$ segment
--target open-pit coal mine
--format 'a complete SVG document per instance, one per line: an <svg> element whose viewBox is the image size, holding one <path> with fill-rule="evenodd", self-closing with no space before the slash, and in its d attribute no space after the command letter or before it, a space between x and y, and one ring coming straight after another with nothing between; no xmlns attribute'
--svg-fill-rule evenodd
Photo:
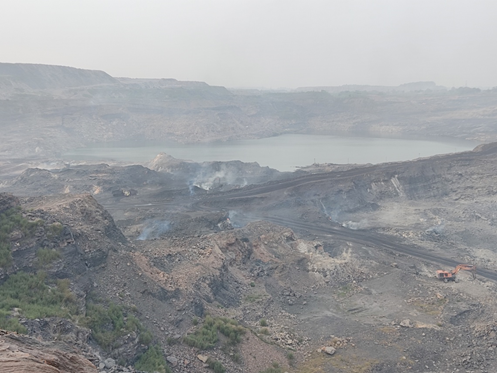
<svg viewBox="0 0 497 373"><path fill-rule="evenodd" d="M2 141L0 159L0 372L245 372L249 373L378 372L497 372L497 150L494 110L478 116L475 107L496 108L496 91L435 90L339 95L331 92L243 93L201 83L114 78L102 72L20 64L5 68L11 78L0 80ZM145 162L114 160L71 160L64 157L68 150L107 141L166 139L189 143L239 138L260 138L287 133L336 134L358 135L372 132L383 119L383 137L393 132L414 139L424 124L428 136L443 134L454 139L480 143L471 150L404 161L373 164L314 164L289 173L236 160L199 162L179 159L163 153ZM439 270L445 271L451 280L436 278ZM457 265L468 264L477 271L466 271ZM464 114L468 121L452 126ZM27 129L32 129L28 140L22 141ZM36 84L26 76L37 76Z"/></svg>

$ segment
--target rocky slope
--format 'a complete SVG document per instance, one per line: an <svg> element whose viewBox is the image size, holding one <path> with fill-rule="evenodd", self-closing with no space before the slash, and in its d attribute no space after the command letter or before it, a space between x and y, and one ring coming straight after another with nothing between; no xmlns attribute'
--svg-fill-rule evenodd
<svg viewBox="0 0 497 373"><path fill-rule="evenodd" d="M0 194L1 231L0 238L0 289L2 301L0 308L0 325L5 328L27 334L47 342L58 340L66 346L65 350L84 356L98 366L102 355L110 356L109 352L90 339L91 331L85 326L92 325L92 317L88 310L88 297L94 285L94 277L106 263L110 251L121 249L127 241L115 224L111 216L90 196L67 195L62 198L48 197L21 201L8 194ZM35 352L44 346L19 337L16 350L7 346L5 351L20 351L17 355L7 355L0 368L19 369L14 371L35 371L22 368L28 359L43 363L45 357L54 368L40 367L40 371L71 371L71 364L81 363L81 371L96 371L95 367L78 356L50 350ZM136 341L128 341L128 352L121 352L119 356L123 362L133 363L146 348L139 343L136 335ZM8 343L13 343L17 340L10 335ZM29 358L27 353L32 353L33 358ZM14 362L11 367L8 362Z"/></svg>

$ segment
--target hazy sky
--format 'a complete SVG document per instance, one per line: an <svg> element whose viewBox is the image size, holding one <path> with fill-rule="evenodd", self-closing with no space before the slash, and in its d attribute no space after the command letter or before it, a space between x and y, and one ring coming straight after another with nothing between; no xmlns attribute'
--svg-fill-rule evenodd
<svg viewBox="0 0 497 373"><path fill-rule="evenodd" d="M305 0L176 0L83 0L0 0L0 62L22 62L52 64L103 70L114 76L165 78L204 81L212 85L235 87L293 88L301 86L359 84L397 85L408 82L431 80L445 86L497 86L497 1L477 0Z"/></svg>

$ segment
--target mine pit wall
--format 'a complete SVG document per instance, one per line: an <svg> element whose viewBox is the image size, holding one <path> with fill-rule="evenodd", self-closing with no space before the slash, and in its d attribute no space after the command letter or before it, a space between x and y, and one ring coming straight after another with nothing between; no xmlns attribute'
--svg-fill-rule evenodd
<svg viewBox="0 0 497 373"><path fill-rule="evenodd" d="M457 199L473 200L479 196L486 197L497 194L497 177L494 166L497 159L496 154L491 154L480 157L478 153L468 152L455 157L443 156L415 161L396 164L386 164L371 167L371 172L360 175L351 179L342 180L338 179L304 188L300 187L297 194L303 193L306 198L312 200L314 205L332 218L338 214L373 211L381 207L382 202L391 201L403 201ZM322 194L316 200L316 192L317 188Z"/></svg>
<svg viewBox="0 0 497 373"><path fill-rule="evenodd" d="M38 227L33 237L13 237L12 250L13 265L1 271L5 278L19 270L34 272L38 269L37 258L37 253L40 248L50 248L56 250L61 256L47 270L50 276L61 279L70 278L74 281L77 291L85 292L91 285L86 274L105 265L110 250L118 250L126 244L127 240L115 224L110 214L90 195L69 195L50 197L27 198L21 200L9 194L0 194L0 212L13 207L22 207L21 213L30 221L43 221L42 225ZM49 230L53 224L61 227L60 233L54 234Z"/></svg>

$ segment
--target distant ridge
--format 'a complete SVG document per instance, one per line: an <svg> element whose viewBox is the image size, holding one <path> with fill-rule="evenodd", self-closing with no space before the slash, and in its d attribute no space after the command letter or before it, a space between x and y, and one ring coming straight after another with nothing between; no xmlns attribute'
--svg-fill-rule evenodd
<svg viewBox="0 0 497 373"><path fill-rule="evenodd" d="M397 86L387 86L365 85L353 85L331 86L302 87L297 88L296 90L301 92L312 91L326 91L330 93L337 93L349 91L352 92L356 91L371 92L412 92L416 91L439 90L447 90L447 88L442 86L438 86L435 82L428 81L424 82L416 82L408 83Z"/></svg>
<svg viewBox="0 0 497 373"><path fill-rule="evenodd" d="M144 88L200 88L204 88L213 87L204 82L196 81L179 81L175 79L169 78L154 78L150 79L140 78L136 78L119 77L115 78L121 83L126 84L132 84L140 86Z"/></svg>
<svg viewBox="0 0 497 373"><path fill-rule="evenodd" d="M118 81L103 71L79 69L71 67L37 64L11 63L0 63L0 88L7 89L28 89L32 90L55 89L77 87L107 84L118 84Z"/></svg>

